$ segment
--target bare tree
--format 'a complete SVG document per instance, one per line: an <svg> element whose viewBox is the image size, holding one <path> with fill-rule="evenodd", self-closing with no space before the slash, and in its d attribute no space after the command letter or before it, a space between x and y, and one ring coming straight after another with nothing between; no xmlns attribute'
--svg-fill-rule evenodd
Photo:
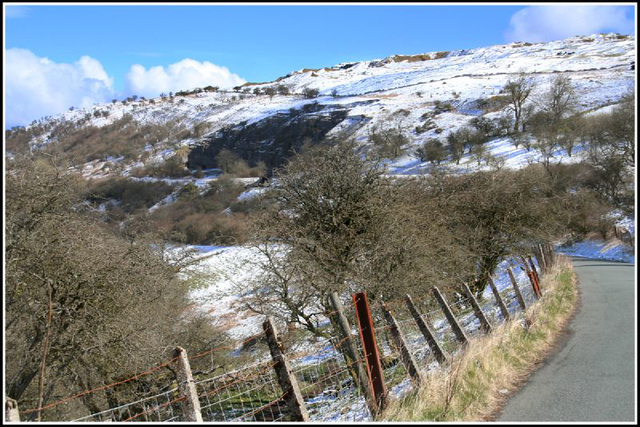
<svg viewBox="0 0 640 427"><path fill-rule="evenodd" d="M266 260L263 266L265 274L252 285L250 307L255 311L276 316L285 321L299 324L314 334L322 334L319 324L323 315L333 310L326 299L330 293L361 292L366 291L374 298L396 298L399 292L411 289L422 291L431 284L451 281L464 261L459 255L457 237L442 231L448 216L424 204L429 200L420 196L425 189L417 183L392 181L383 177L379 163L363 160L353 144L343 143L331 148L315 147L295 158L277 174L278 187L272 191L273 202L255 222L255 239Z"/></svg>
<svg viewBox="0 0 640 427"><path fill-rule="evenodd" d="M550 79L550 85L548 91L541 95L539 103L542 110L546 112L550 115L553 124L558 124L561 120L575 111L577 100L574 86L570 78L561 74L558 74Z"/></svg>
<svg viewBox="0 0 640 427"><path fill-rule="evenodd" d="M468 280L474 284L470 287L479 296L486 286L488 275L492 273L502 258L509 254L523 253L534 243L548 239L561 231L562 223L559 219L560 210L559 195L552 191L547 173L534 165L522 170L515 171L505 170L450 176L435 177L429 187L432 190L423 196L435 198L433 205L448 217L447 227L449 232L458 236L464 236L468 252L473 254L477 267L466 271Z"/></svg>
<svg viewBox="0 0 640 427"><path fill-rule="evenodd" d="M44 405L55 394L68 395L112 382L122 374L140 372L167 356L171 346L180 343L199 351L218 336L211 327L201 323L198 327L207 329L210 335L205 342L183 342L182 337L189 329L190 322L186 316L188 283L178 279L176 273L180 265L167 263L157 243L131 234L124 236L116 234L85 210L81 197L84 192L82 180L61 167L52 167L48 162L17 159L8 168L6 178L6 255L5 302L7 358L6 377L7 395L20 400L28 399ZM92 412L106 409L107 403L103 394L100 400L87 395L82 401ZM57 408L43 413L44 419L55 419Z"/></svg>
<svg viewBox="0 0 640 427"><path fill-rule="evenodd" d="M510 79L504 87L503 90L508 96L514 116L514 132L519 132L521 127L524 129L523 122L523 117L526 110L526 103L536 85L536 83L533 77L522 72L515 78Z"/></svg>

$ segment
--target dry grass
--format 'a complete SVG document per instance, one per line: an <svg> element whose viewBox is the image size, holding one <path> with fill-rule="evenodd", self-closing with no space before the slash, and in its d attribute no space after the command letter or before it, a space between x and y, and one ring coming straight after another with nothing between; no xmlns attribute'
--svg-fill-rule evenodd
<svg viewBox="0 0 640 427"><path fill-rule="evenodd" d="M557 266L543 278L543 297L529 308L524 315L495 328L492 334L471 340L465 352L453 360L449 366L429 374L425 386L401 400L392 402L382 416L385 421L490 421L509 395L518 389L549 352L572 316L577 303L577 292L575 274L567 259L559 256Z"/></svg>

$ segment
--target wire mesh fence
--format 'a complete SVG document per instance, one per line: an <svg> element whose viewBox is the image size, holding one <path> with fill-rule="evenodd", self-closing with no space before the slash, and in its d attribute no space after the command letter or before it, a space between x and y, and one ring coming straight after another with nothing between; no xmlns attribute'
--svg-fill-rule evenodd
<svg viewBox="0 0 640 427"><path fill-rule="evenodd" d="M312 338L310 334L297 334L295 345L288 345L287 357L310 422L349 422L370 421L374 419L357 367L367 365L365 352L359 331L359 319L353 304L346 304L340 312L348 322L356 355L355 361L346 349L346 337L328 320L324 331L328 338ZM204 422L284 422L293 420L289 405L290 393L283 386L276 367L277 361L269 355L265 332L245 339L242 347L252 348L254 361L233 370L215 364L214 353L224 351L233 356L238 350L230 347L212 349L188 358L195 363L200 363L198 370L194 370L192 380L199 412ZM145 371L119 381L61 399L41 407L22 411L23 420L33 420L35 415L54 410L57 418L72 413L71 422L167 422L184 421L186 397L174 371L174 358ZM405 300L372 303L370 312L386 389L391 397L402 398L415 388L415 382L411 380L403 346L413 359L419 371L424 373L442 368L436 353L416 319L418 315L430 328L438 345L447 356L454 356L465 348L443 312L430 295L414 300L416 313L412 312ZM497 295L489 291L478 297L477 302L492 327L505 321L497 296L507 309L511 318L518 316L522 309L517 293L505 272L496 278ZM449 292L447 299L448 307L466 335L472 337L485 333L470 296ZM535 291L523 266L512 262L514 276L527 307L536 301ZM392 314L397 329L384 314L385 310ZM327 316L335 316L337 312L329 312ZM396 329L402 338L399 342Z"/></svg>
<svg viewBox="0 0 640 427"><path fill-rule="evenodd" d="M130 421L161 422L178 421L181 419L182 409L179 403L186 398L179 395L177 387L168 391L117 407L76 419L71 422L96 422L119 421L126 422Z"/></svg>
<svg viewBox="0 0 640 427"><path fill-rule="evenodd" d="M195 383L203 421L214 422L249 421L284 421L288 412L282 400L283 395L273 368L274 362L269 360L234 371L197 381Z"/></svg>
<svg viewBox="0 0 640 427"><path fill-rule="evenodd" d="M359 421L371 417L358 381L354 363L362 363L362 359L356 360L350 363L341 348L345 339L330 338L316 344L315 349L310 349L292 357L293 371L298 381L305 405L309 413L311 421L322 422L336 422Z"/></svg>

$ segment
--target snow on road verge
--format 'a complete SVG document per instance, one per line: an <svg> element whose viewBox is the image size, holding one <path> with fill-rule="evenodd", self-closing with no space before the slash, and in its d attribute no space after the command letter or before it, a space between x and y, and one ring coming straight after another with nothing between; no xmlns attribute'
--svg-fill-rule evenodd
<svg viewBox="0 0 640 427"><path fill-rule="evenodd" d="M569 245L561 245L556 248L557 252L565 255L572 256L617 261L635 264L635 258L634 247L615 240L610 242L606 242L601 240L587 240Z"/></svg>

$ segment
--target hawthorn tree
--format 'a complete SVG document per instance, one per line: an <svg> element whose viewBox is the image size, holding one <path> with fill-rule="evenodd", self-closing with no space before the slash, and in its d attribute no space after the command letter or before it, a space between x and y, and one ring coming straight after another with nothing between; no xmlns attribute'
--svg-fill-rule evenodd
<svg viewBox="0 0 640 427"><path fill-rule="evenodd" d="M524 73L520 73L517 77L509 79L503 90L508 97L510 103L510 107L514 114L514 132L518 133L520 129L524 130L524 119L527 114L527 106L526 104L533 90L536 86L536 82L534 78Z"/></svg>
<svg viewBox="0 0 640 427"><path fill-rule="evenodd" d="M42 405L56 396L66 396L114 382L124 374L141 372L160 360L168 360L171 349L177 345L197 351L207 348L222 337L203 316L188 311L188 283L178 278L177 273L184 264L180 261L169 263L158 242L134 234L120 235L93 215L83 202L84 181L64 168L45 160L15 159L7 166L6 183L5 309L6 387L8 396L26 404L24 409ZM106 401L103 394L90 394L79 400L93 413L106 409L116 400ZM63 405L42 413L45 419L60 419L60 412L81 410L72 405ZM194 327L208 333L195 333Z"/></svg>

